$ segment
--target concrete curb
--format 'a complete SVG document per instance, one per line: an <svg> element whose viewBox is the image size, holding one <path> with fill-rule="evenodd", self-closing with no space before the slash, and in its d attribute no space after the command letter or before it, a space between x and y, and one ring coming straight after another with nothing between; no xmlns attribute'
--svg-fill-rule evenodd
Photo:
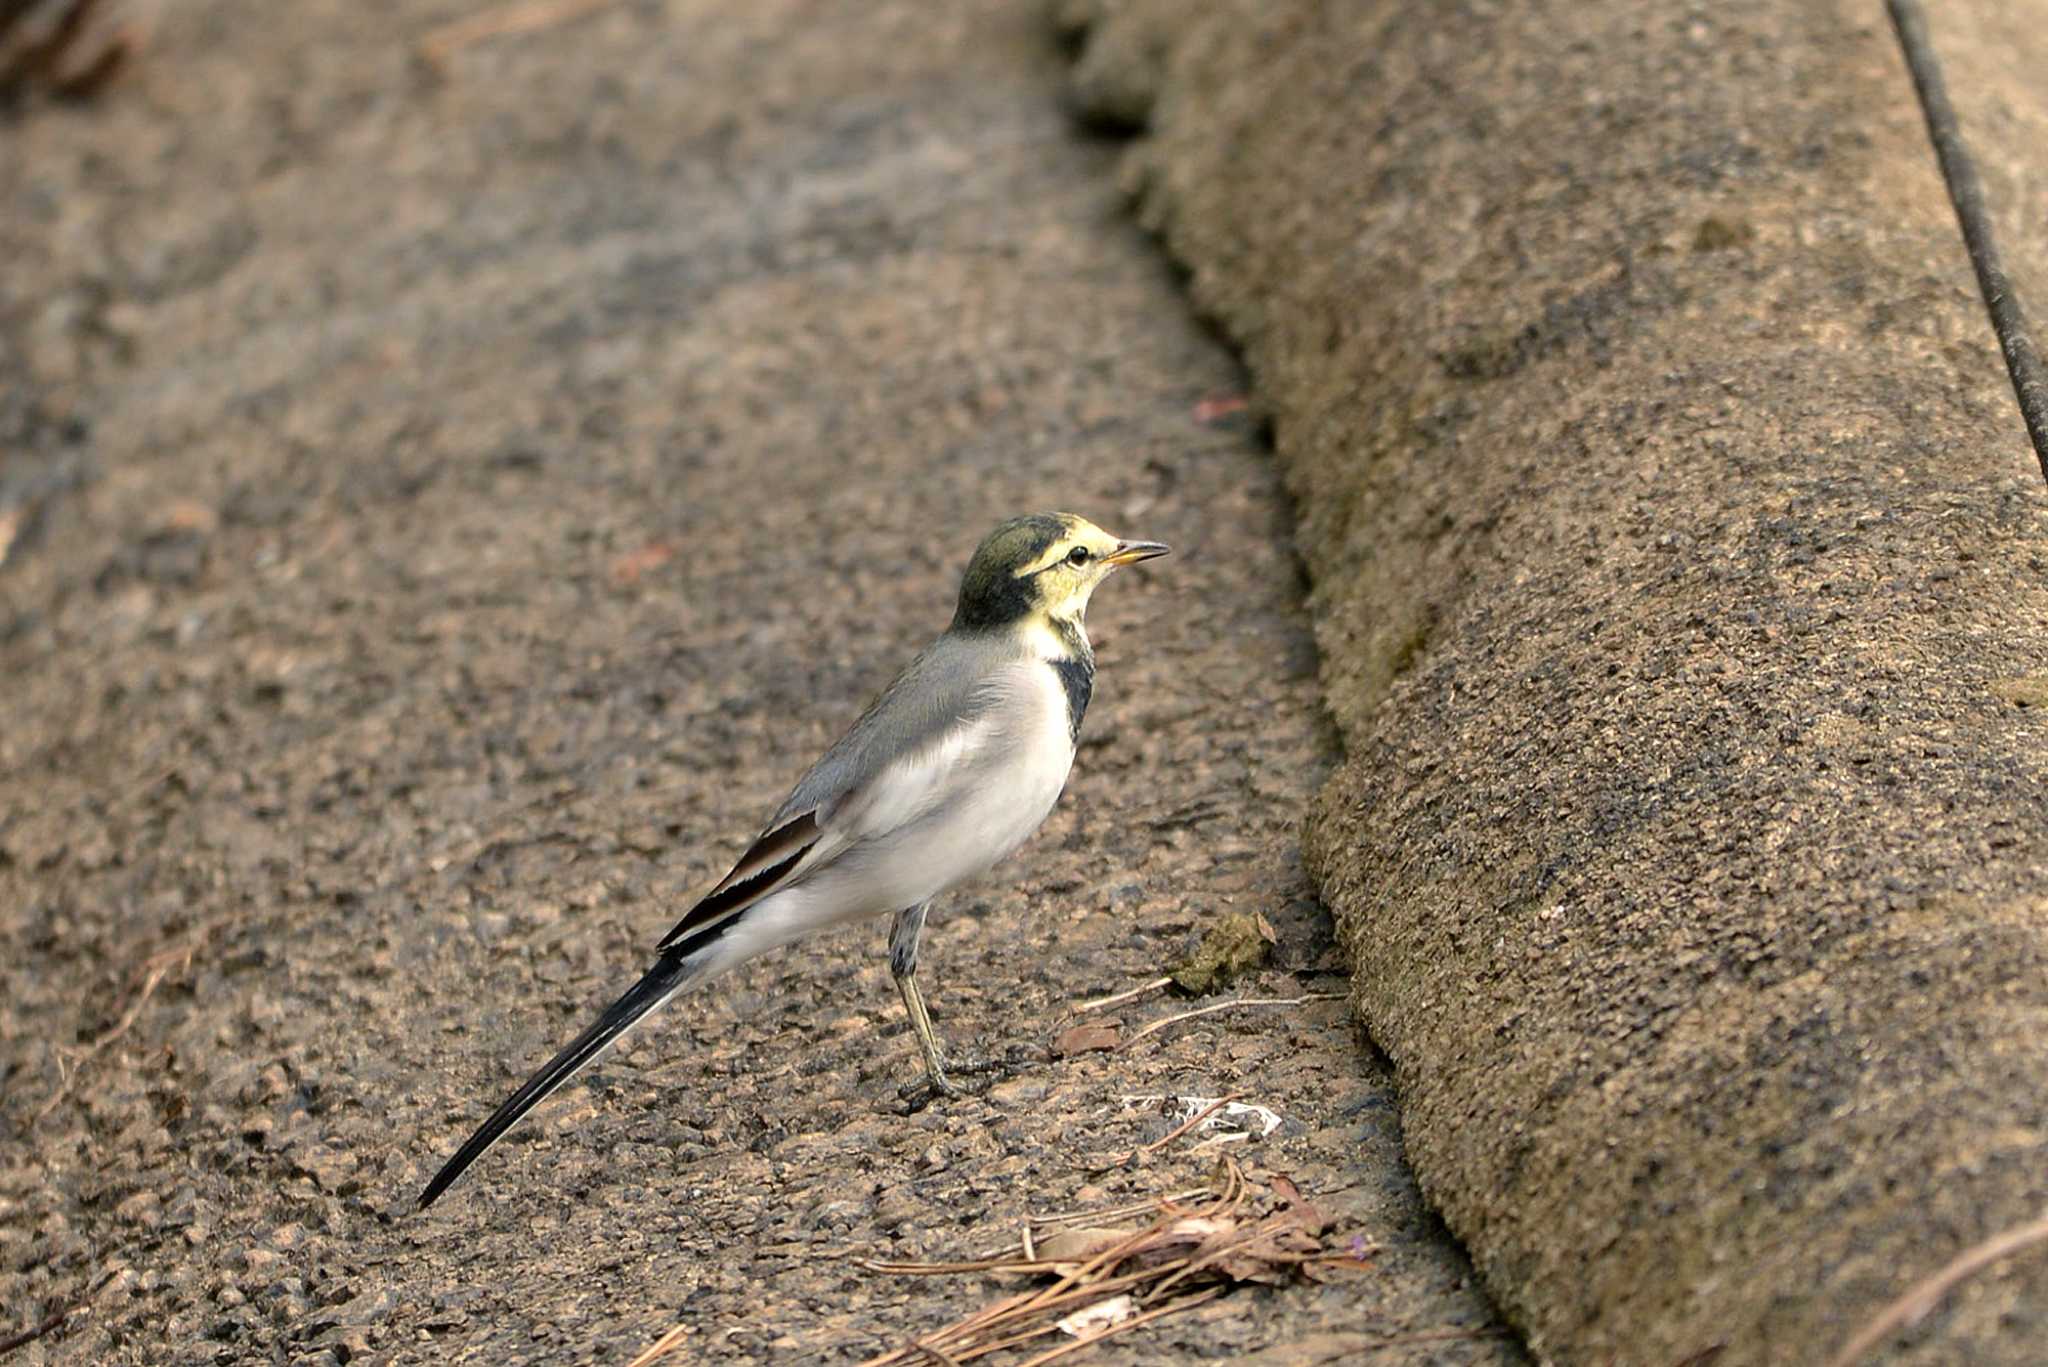
<svg viewBox="0 0 2048 1367"><path fill-rule="evenodd" d="M1357 1006L1401 1070L1407 1139L1423 1182L1539 1355L1563 1361L1823 1361L1919 1275L2048 1207L2048 581L2048 510L1891 35L1875 7L1772 1L1654 13L1616 2L1464 13L1248 1L1087 6L1076 99L1106 123L1149 122L1128 163L1143 214L1190 271L1195 298L1245 350L1299 506L1329 700L1350 750L1308 830L1310 859L1354 955ZM2001 1261L1888 1343L1899 1361L2038 1361L2048 1255ZM1956 23L1957 57L1998 112L1977 148L1996 189L2039 180L2048 107L2009 51L2026 24ZM2041 280L2039 247L2024 243L2018 270Z"/></svg>

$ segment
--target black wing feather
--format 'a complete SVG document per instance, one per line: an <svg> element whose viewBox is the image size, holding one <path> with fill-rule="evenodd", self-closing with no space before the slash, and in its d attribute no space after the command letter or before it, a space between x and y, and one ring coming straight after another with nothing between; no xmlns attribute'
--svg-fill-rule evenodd
<svg viewBox="0 0 2048 1367"><path fill-rule="evenodd" d="M656 946L666 951L714 922L730 916L772 890L797 864L821 836L815 813L807 811L762 835L718 884L693 906Z"/></svg>

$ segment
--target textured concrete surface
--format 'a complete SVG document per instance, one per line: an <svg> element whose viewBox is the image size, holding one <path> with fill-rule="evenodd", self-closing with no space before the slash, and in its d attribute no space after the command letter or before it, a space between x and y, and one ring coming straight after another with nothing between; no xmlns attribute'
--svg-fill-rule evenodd
<svg viewBox="0 0 2048 1367"><path fill-rule="evenodd" d="M411 55L434 26L495 9L469 0L374 6L323 0L256 20L243 4L173 2L134 72L90 104L32 104L0 122L0 679L0 1128L0 1338L78 1308L8 1362L622 1362L682 1322L682 1361L854 1360L978 1307L1011 1283L879 1276L846 1256L960 1258L1013 1241L1024 1213L1116 1204L1203 1181L1220 1151L1293 1178L1377 1254L1371 1272L1282 1289L1248 1288L1093 1352L1092 1361L1315 1360L1418 1334L1374 1361L1509 1363L1520 1359L1401 1164L1390 1082L1340 1002L1206 1016L1116 1053L1047 1057L1073 1003L1158 976L1225 912L1260 910L1280 935L1273 964L1232 990L1285 998L1345 981L1297 855L1302 812L1332 762L1278 472L1227 401L1242 379L1122 207L1111 148L1076 135L1059 106L1063 64L1038 5L616 3L452 51L438 77ZM1072 788L1046 830L997 877L936 912L925 955L941 1030L1024 1065L985 1098L899 1116L895 1091L917 1068L874 926L776 955L666 1015L540 1114L423 1218L409 1212L423 1179L522 1076L634 976L682 901L715 879L798 772L947 615L964 555L998 516L1049 505L1176 544L1176 558L1118 579L1093 612L1102 673ZM1286 1118L1273 1137L1217 1149L1176 1142L1134 1170L1095 1173L1089 1160L1166 1135L1173 1122L1125 1095L1243 1092ZM1158 995L1109 1012L1129 1030L1189 1004Z"/></svg>
<svg viewBox="0 0 2048 1367"><path fill-rule="evenodd" d="M1890 32L1877 5L1757 0L1720 6L1155 3L1070 6L1090 29L1075 96L1109 126L1148 125L1126 174L1206 311L1243 348L1299 506L1325 685L1349 753L1311 823L1310 860L1356 962L1356 1004L1396 1064L1416 1169L1539 1354L1568 1362L1820 1362L1907 1283L2048 1205L2048 510ZM2042 237L2047 6L1940 6L1935 22L2027 287L2048 308ZM2001 1261L1884 1348L1903 1362L2038 1362L2048 1334L2048 1250Z"/></svg>

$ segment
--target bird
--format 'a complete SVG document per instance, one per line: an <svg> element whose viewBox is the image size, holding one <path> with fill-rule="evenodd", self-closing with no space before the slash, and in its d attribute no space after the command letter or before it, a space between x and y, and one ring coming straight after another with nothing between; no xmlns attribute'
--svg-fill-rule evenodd
<svg viewBox="0 0 2048 1367"><path fill-rule="evenodd" d="M1169 553L1165 543L1119 539L1077 514L1040 513L1003 520L980 542L967 564L950 626L920 653L801 778L735 864L658 942L655 962L638 981L506 1100L440 1169L418 1198L424 1210L531 1110L561 1088L641 1020L677 996L763 953L832 927L892 913L888 962L922 1055L924 1079L917 1089L932 1098L962 1095L950 1077L917 978L920 939L932 901L991 868L1025 841L1052 811L1068 779L1096 668L1083 618L1092 593L1117 569Z"/></svg>

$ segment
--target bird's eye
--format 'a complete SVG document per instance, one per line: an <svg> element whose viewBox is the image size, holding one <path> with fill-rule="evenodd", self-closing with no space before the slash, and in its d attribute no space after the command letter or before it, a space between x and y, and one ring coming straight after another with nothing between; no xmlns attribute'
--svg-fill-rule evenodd
<svg viewBox="0 0 2048 1367"><path fill-rule="evenodd" d="M1087 547L1077 545L1069 553L1067 557L1069 563L1075 566L1085 565L1091 558L1091 553Z"/></svg>

